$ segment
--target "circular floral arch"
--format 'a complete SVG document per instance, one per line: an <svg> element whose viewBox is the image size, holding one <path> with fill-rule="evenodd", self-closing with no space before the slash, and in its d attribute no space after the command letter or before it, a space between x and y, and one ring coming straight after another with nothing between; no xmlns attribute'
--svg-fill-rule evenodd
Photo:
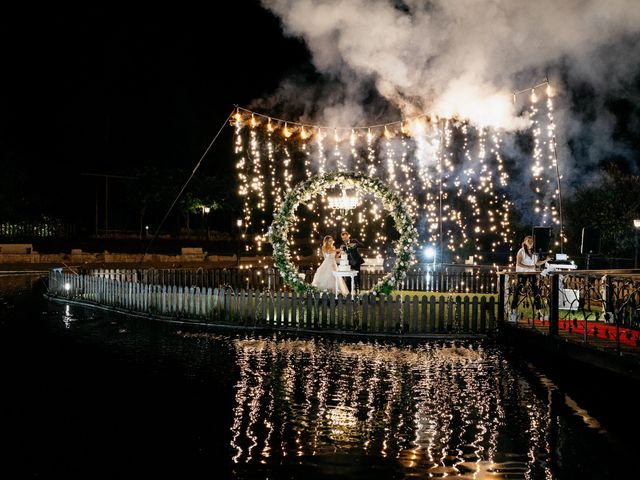
<svg viewBox="0 0 640 480"><path fill-rule="evenodd" d="M298 184L284 200L274 215L274 220L270 226L268 236L273 248L273 259L285 283L299 293L318 292L317 288L301 280L297 273L298 268L291 260L291 255L287 240L288 227L299 204L307 202L333 186L340 185L346 188L355 188L360 191L372 194L381 199L383 208L390 212L400 236L395 248L396 262L392 270L378 281L371 290L372 293L390 294L396 284L404 278L412 260L417 237L417 231L414 226L412 217L405 208L401 197L380 180L363 174L351 172L331 172L318 175Z"/></svg>

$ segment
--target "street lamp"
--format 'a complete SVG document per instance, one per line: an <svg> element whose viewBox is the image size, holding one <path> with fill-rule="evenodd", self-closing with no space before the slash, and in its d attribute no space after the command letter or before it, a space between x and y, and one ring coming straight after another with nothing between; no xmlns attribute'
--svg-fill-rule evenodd
<svg viewBox="0 0 640 480"><path fill-rule="evenodd" d="M209 229L208 216L211 209L209 206L203 206L203 214L206 227L206 236L207 242L209 239Z"/></svg>
<svg viewBox="0 0 640 480"><path fill-rule="evenodd" d="M430 245L425 247L423 253L426 260L433 263L433 269L435 272L436 260L436 250L434 246Z"/></svg>
<svg viewBox="0 0 640 480"><path fill-rule="evenodd" d="M635 237L634 264L634 269L638 269L638 233L640 229L640 219L634 219L633 222L635 229Z"/></svg>

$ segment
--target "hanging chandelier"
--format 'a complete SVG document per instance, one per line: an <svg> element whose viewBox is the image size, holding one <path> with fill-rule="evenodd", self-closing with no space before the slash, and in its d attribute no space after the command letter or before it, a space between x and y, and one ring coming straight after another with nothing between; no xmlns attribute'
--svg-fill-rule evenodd
<svg viewBox="0 0 640 480"><path fill-rule="evenodd" d="M340 196L328 196L328 204L329 208L336 210L349 210L353 209L359 205L359 198L357 194L352 195L348 195L346 191L342 190Z"/></svg>

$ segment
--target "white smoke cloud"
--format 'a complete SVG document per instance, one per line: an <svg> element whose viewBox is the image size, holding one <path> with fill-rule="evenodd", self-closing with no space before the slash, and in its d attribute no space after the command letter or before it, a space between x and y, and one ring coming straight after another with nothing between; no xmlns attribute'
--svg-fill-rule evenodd
<svg viewBox="0 0 640 480"><path fill-rule="evenodd" d="M587 82L596 89L610 90L623 87L640 59L640 49L631 41L622 49L613 47L640 30L640 7L637 0L538 0L534 1L502 0L483 1L473 0L262 0L263 5L280 18L285 34L303 39L310 51L315 68L354 91L366 81L373 82L379 94L407 115L432 111L443 116L460 115L478 124L513 129L523 128L523 122L514 107L510 93L538 83L561 64L570 71L571 78ZM324 115L338 115L341 121L362 122L362 118L350 118L350 113L362 113L352 105L361 99L335 94L327 100L332 109ZM345 115L338 113L342 102L347 107ZM560 89L560 79L551 78Z"/></svg>

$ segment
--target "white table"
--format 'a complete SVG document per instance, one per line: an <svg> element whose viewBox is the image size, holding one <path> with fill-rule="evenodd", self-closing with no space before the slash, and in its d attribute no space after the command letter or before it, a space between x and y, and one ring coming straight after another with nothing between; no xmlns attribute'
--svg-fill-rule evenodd
<svg viewBox="0 0 640 480"><path fill-rule="evenodd" d="M335 278L335 286L336 298L338 297L339 287L339 278L351 277L350 288L350 293L353 300L354 295L355 279L359 272L356 270L351 270L349 271L334 271L333 274Z"/></svg>

